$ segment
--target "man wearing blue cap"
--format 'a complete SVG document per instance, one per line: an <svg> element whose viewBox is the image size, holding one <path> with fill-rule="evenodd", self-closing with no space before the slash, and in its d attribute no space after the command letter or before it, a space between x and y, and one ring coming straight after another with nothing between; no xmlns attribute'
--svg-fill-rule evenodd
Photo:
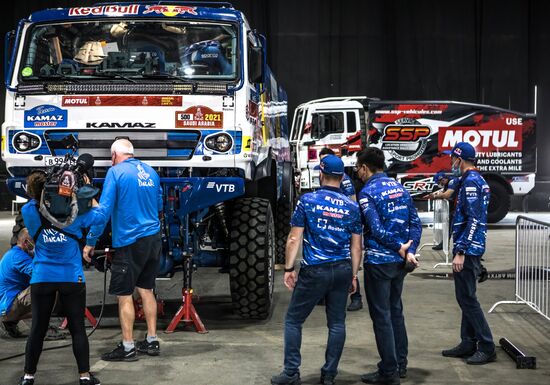
<svg viewBox="0 0 550 385"><path fill-rule="evenodd" d="M453 224L453 273L455 285L455 295L462 312L461 331L461 342L454 348L442 351L442 355L448 357L465 357L468 364L479 365L491 362L496 359L495 347L491 331L476 296L476 281L481 271L481 264L480 260L485 250L487 226L487 212L490 196L490 190L487 183L475 167L476 156L474 147L467 142L458 142L451 152L451 159L453 174L462 176L458 189L456 206Z"/></svg>
<svg viewBox="0 0 550 385"><path fill-rule="evenodd" d="M356 280L361 258L361 236L362 228L358 204L344 195L340 189L340 185L344 172L344 165L341 159L333 155L329 155L320 160L320 180L321 188L313 192L305 194L299 199L291 221L291 230L287 240L284 285L293 292L285 319L284 346L284 369L282 373L272 377L271 383L275 385L296 385L301 383L299 369L301 362L300 348L303 324L321 298L326 298L326 311L329 333L325 356L326 361L321 370L321 383L325 385L333 385L345 341L346 300L349 293L356 291ZM293 268L302 238L303 236L303 258L298 276Z"/></svg>
<svg viewBox="0 0 550 385"><path fill-rule="evenodd" d="M452 220L454 214L455 204L455 194L459 181L458 177L450 176L450 177L443 171L438 171L434 176L434 183L438 184L441 189L426 196L426 199L432 199L436 200L440 199L449 201L449 237L451 236L451 232ZM443 250L443 241L441 243L432 247L433 250Z"/></svg>

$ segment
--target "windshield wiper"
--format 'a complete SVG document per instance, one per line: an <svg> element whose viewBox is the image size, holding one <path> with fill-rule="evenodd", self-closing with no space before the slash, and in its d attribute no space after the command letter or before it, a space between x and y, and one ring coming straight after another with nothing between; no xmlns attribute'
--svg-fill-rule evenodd
<svg viewBox="0 0 550 385"><path fill-rule="evenodd" d="M137 83L135 80L130 78L130 77L122 75L118 73L97 72L89 74L86 74L94 77L98 77L110 79L120 79L125 80L132 83Z"/></svg>
<svg viewBox="0 0 550 385"><path fill-rule="evenodd" d="M35 75L36 78L44 80L50 79L51 80L67 80L76 83L81 83L78 79L73 76L71 76L63 74L53 74L51 75Z"/></svg>
<svg viewBox="0 0 550 385"><path fill-rule="evenodd" d="M160 79L164 78L168 78L178 80L185 82L191 83L191 80L180 76L169 74L171 73L162 72L164 73L141 73L140 75L144 78L160 78Z"/></svg>

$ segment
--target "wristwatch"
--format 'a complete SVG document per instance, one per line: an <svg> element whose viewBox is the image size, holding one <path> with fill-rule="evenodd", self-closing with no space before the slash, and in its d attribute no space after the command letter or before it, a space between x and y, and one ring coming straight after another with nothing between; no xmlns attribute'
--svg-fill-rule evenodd
<svg viewBox="0 0 550 385"><path fill-rule="evenodd" d="M295 271L295 267L293 266L290 268L286 268L285 266L284 271L286 273Z"/></svg>

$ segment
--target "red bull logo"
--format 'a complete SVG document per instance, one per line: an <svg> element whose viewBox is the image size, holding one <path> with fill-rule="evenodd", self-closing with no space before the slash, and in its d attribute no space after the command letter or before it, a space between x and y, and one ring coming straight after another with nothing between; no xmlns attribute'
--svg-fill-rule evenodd
<svg viewBox="0 0 550 385"><path fill-rule="evenodd" d="M133 4L131 5L108 5L93 7L78 7L69 9L68 16L87 16L114 15L112 16L121 15L134 15L138 14L139 10L139 4Z"/></svg>
<svg viewBox="0 0 550 385"><path fill-rule="evenodd" d="M161 14L165 16L171 17L187 13L193 15L197 15L196 7L185 6L177 5L147 5L145 10L142 14L149 14L153 13L157 14Z"/></svg>

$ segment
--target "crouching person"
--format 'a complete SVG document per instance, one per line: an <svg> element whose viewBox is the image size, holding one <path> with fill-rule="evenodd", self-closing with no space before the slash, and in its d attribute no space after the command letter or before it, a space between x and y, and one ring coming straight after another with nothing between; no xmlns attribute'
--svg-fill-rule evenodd
<svg viewBox="0 0 550 385"><path fill-rule="evenodd" d="M336 156L329 155L321 160L320 190L301 196L291 221L292 228L287 241L284 283L289 290L293 291L285 321L284 344L284 369L281 374L272 377L271 383L275 385L300 384L301 343L302 325L321 298L326 298L326 310L329 332L324 365L321 369L321 384L333 384L346 338L345 324L347 296L356 290L356 280L361 257L361 220L358 205L343 194L339 188L344 171L343 162ZM303 237L303 258L299 274L294 271L294 263Z"/></svg>
<svg viewBox="0 0 550 385"><path fill-rule="evenodd" d="M12 248L6 252L0 261L0 313L3 330L6 335L13 338L19 338L23 336L18 327L19 320L31 318L31 307L30 282L32 271L32 254L34 250L34 245L27 229L23 228L19 233L17 237L17 244Z"/></svg>

